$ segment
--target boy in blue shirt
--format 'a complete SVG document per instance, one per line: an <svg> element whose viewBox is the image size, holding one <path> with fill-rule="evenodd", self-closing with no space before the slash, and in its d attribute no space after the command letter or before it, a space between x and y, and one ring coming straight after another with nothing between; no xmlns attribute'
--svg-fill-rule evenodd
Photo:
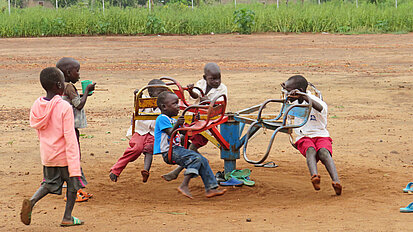
<svg viewBox="0 0 413 232"><path fill-rule="evenodd" d="M179 114L179 99L173 92L165 91L158 95L157 104L160 109L162 114L156 119L155 129L154 154L162 154L164 161L169 164L177 164L182 167L186 168L184 180L178 188L178 191L185 196L192 199L193 198L189 190L189 183L191 179L201 175L206 191L206 197L210 198L211 197L222 195L226 192L226 189L222 190L218 190L218 184L206 158L196 152L180 146L180 138L178 134L175 138L170 138L173 131L182 126L185 120L183 116L179 116L178 120L171 118ZM169 163L168 157L169 143L170 139L173 139L173 143L171 163Z"/></svg>

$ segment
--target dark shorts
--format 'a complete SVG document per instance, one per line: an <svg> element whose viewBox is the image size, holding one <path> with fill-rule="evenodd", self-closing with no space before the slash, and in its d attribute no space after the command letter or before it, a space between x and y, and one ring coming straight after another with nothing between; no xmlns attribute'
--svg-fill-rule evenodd
<svg viewBox="0 0 413 232"><path fill-rule="evenodd" d="M69 174L68 167L49 167L43 166L43 173L44 177L43 181L41 185L49 190L49 193L61 195L62 193L62 187L64 182L66 182L67 186L67 191L72 192L76 192L80 189L85 187L86 183L81 179L85 180L82 172L82 178L80 177L69 177Z"/></svg>

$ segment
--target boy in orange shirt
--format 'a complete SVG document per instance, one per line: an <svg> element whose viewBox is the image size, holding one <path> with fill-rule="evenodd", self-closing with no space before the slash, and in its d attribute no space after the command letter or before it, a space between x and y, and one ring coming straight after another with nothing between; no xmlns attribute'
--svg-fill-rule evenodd
<svg viewBox="0 0 413 232"><path fill-rule="evenodd" d="M31 108L30 119L30 125L37 130L40 143L40 149L44 179L41 185L34 195L29 199L24 200L20 216L23 223L27 225L31 224L31 216L34 205L41 199L50 193L61 195L63 183L67 182L67 199L65 212L60 226L67 226L82 225L84 222L76 218L71 215L75 202L76 194L79 189L84 187L81 177L80 158L79 149L74 128L74 119L72 106L61 98L64 90L64 77L62 72L58 68L51 67L43 70L40 74L40 81L42 86L46 91L46 97L41 97L36 100Z"/></svg>

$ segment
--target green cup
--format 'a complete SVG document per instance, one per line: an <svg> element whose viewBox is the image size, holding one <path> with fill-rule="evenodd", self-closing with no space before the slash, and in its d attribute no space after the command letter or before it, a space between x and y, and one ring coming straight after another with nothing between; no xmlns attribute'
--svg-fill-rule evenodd
<svg viewBox="0 0 413 232"><path fill-rule="evenodd" d="M85 93L85 91L88 85L94 83L90 80L84 80L82 82L81 80L82 91L84 95ZM87 94L91 94L94 92L92 91L91 91Z"/></svg>

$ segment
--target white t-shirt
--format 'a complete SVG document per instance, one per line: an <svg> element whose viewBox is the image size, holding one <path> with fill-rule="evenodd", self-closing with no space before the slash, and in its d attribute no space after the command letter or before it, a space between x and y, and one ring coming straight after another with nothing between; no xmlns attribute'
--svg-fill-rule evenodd
<svg viewBox="0 0 413 232"><path fill-rule="evenodd" d="M296 141L297 141L303 137L308 137L312 138L317 137L330 137L329 133L327 129L327 116L328 108L326 103L317 97L313 95L309 92L307 92L308 96L314 101L320 104L324 109L320 112L313 108L311 110L307 123L303 126L299 128L295 128L294 131L297 136ZM304 120L301 118L295 116L294 123L296 125L301 124ZM292 103L294 104L298 104L298 99Z"/></svg>
<svg viewBox="0 0 413 232"><path fill-rule="evenodd" d="M222 83L221 83L218 88L213 88L205 95L211 100L220 95L224 94L228 97L227 91L227 87ZM205 79L201 79L194 85L197 87L198 87L203 90L204 94L206 91L207 87L207 83ZM200 98L198 98L195 103L196 104L198 104L200 102ZM223 101L223 98L221 98L217 100L219 101ZM199 91L196 89L193 90L196 91L199 95Z"/></svg>
<svg viewBox="0 0 413 232"><path fill-rule="evenodd" d="M135 123L135 133L137 133L142 136L148 133L149 133L154 136L155 120L136 120ZM141 112L150 113L161 113L160 109L158 108L155 109L155 110L151 108L146 108ZM132 125L131 125L128 130L126 134L127 139L131 139L133 133L132 132Z"/></svg>

